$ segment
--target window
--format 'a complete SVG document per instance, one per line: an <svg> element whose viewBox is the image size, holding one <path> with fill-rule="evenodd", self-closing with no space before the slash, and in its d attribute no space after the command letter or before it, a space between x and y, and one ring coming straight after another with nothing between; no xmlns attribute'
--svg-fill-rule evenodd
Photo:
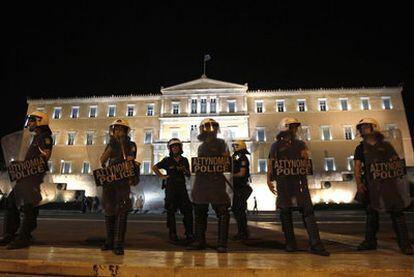
<svg viewBox="0 0 414 277"><path fill-rule="evenodd" d="M146 130L144 134L144 144L151 144L152 142L152 130Z"/></svg>
<svg viewBox="0 0 414 277"><path fill-rule="evenodd" d="M68 145L74 145L75 143L75 137L76 133L74 132L68 132L67 146Z"/></svg>
<svg viewBox="0 0 414 277"><path fill-rule="evenodd" d="M234 100L230 100L226 101L228 102L228 112L231 113L235 113L236 111L236 101Z"/></svg>
<svg viewBox="0 0 414 277"><path fill-rule="evenodd" d="M264 128L257 128L256 133L256 140L259 142L264 142L266 141L265 130Z"/></svg>
<svg viewBox="0 0 414 277"><path fill-rule="evenodd" d="M392 124L386 124L386 129L388 132L390 136L391 137L393 138L397 138L399 135L399 131L396 124L390 123Z"/></svg>
<svg viewBox="0 0 414 277"><path fill-rule="evenodd" d="M72 171L72 162L70 161L66 161L62 160L61 163L61 174L70 174Z"/></svg>
<svg viewBox="0 0 414 277"><path fill-rule="evenodd" d="M217 112L216 105L216 98L211 98L210 101L210 113L215 113Z"/></svg>
<svg viewBox="0 0 414 277"><path fill-rule="evenodd" d="M347 167L348 171L353 171L354 167L354 156L352 155L348 157L347 158Z"/></svg>
<svg viewBox="0 0 414 277"><path fill-rule="evenodd" d="M129 136L131 141L135 141L135 129L131 129L129 132Z"/></svg>
<svg viewBox="0 0 414 277"><path fill-rule="evenodd" d="M311 138L310 127L308 126L302 126L301 129L302 129L303 139L307 141L311 140Z"/></svg>
<svg viewBox="0 0 414 277"><path fill-rule="evenodd" d="M178 102L172 102L172 114L179 114L180 112L180 103Z"/></svg>
<svg viewBox="0 0 414 277"><path fill-rule="evenodd" d="M45 108L43 107L37 107L36 110L40 112L45 112Z"/></svg>
<svg viewBox="0 0 414 277"><path fill-rule="evenodd" d="M147 111L146 115L149 116L153 116L154 114L154 104L147 104Z"/></svg>
<svg viewBox="0 0 414 277"><path fill-rule="evenodd" d="M255 101L256 109L256 113L262 113L264 112L263 105L263 101L261 100L257 100L259 101Z"/></svg>
<svg viewBox="0 0 414 277"><path fill-rule="evenodd" d="M331 140L332 139L331 132L331 127L329 126L321 126L321 139L327 141L327 140Z"/></svg>
<svg viewBox="0 0 414 277"><path fill-rule="evenodd" d="M81 173L83 174L87 174L91 173L90 163L86 161L84 161L82 165L82 169Z"/></svg>
<svg viewBox="0 0 414 277"><path fill-rule="evenodd" d="M149 161L143 161L142 172L142 174L146 174L146 175L150 174L150 168L151 162Z"/></svg>
<svg viewBox="0 0 414 277"><path fill-rule="evenodd" d="M50 159L47 163L50 174L51 173L55 172L54 171L53 163Z"/></svg>
<svg viewBox="0 0 414 277"><path fill-rule="evenodd" d="M203 98L202 100L201 98L200 105L200 113L207 113L207 99Z"/></svg>
<svg viewBox="0 0 414 277"><path fill-rule="evenodd" d="M258 159L258 172L261 173L266 173L267 171L267 160L265 159Z"/></svg>
<svg viewBox="0 0 414 277"><path fill-rule="evenodd" d="M198 132L198 128L197 125L191 125L190 132L190 139L193 141L197 139Z"/></svg>
<svg viewBox="0 0 414 277"><path fill-rule="evenodd" d="M53 119L60 119L61 117L62 108L60 107L54 107L53 114Z"/></svg>
<svg viewBox="0 0 414 277"><path fill-rule="evenodd" d="M306 100L304 99L298 99L297 102L297 110L300 112L305 112L307 109L306 104Z"/></svg>
<svg viewBox="0 0 414 277"><path fill-rule="evenodd" d="M79 116L79 106L72 106L71 111L71 118L78 118Z"/></svg>
<svg viewBox="0 0 414 277"><path fill-rule="evenodd" d="M129 104L128 103L127 108L126 116L130 117L135 116L135 105L131 104Z"/></svg>
<svg viewBox="0 0 414 277"><path fill-rule="evenodd" d="M389 110L393 108L391 100L392 99L388 96L383 96L385 97L381 97L382 101L382 108L385 110Z"/></svg>
<svg viewBox="0 0 414 277"><path fill-rule="evenodd" d="M97 115L97 106L89 106L89 117L91 118L95 118Z"/></svg>
<svg viewBox="0 0 414 277"><path fill-rule="evenodd" d="M108 112L107 116L110 117L115 117L116 115L116 106L114 105L109 105L108 108Z"/></svg>
<svg viewBox="0 0 414 277"><path fill-rule="evenodd" d="M57 143L57 133L55 132L56 133L52 133L51 138L52 136L52 145L56 145Z"/></svg>
<svg viewBox="0 0 414 277"><path fill-rule="evenodd" d="M197 112L197 99L191 99L191 112L192 114L196 114Z"/></svg>
<svg viewBox="0 0 414 277"><path fill-rule="evenodd" d="M318 99L319 112L320 111L326 111L328 110L327 101L326 99L322 98L320 99Z"/></svg>
<svg viewBox="0 0 414 277"><path fill-rule="evenodd" d="M367 97L361 97L361 109L364 110L370 110L370 105L369 98Z"/></svg>
<svg viewBox="0 0 414 277"><path fill-rule="evenodd" d="M353 130L352 126L344 126L344 136L346 140L353 140L354 138Z"/></svg>
<svg viewBox="0 0 414 277"><path fill-rule="evenodd" d="M324 159L325 171L334 171L336 170L335 161L333 157L327 157L325 158Z"/></svg>
<svg viewBox="0 0 414 277"><path fill-rule="evenodd" d="M279 112L285 112L285 100L276 100L276 111Z"/></svg>
<svg viewBox="0 0 414 277"><path fill-rule="evenodd" d="M223 139L227 140L226 141L235 139L236 138L237 126L229 126L227 127L223 127L222 130Z"/></svg>
<svg viewBox="0 0 414 277"><path fill-rule="evenodd" d="M86 145L93 145L94 143L94 132L90 131L92 132L87 132L86 135Z"/></svg>
<svg viewBox="0 0 414 277"><path fill-rule="evenodd" d="M106 145L109 143L110 138L109 131L105 131L104 133L103 140L103 144Z"/></svg>
<svg viewBox="0 0 414 277"><path fill-rule="evenodd" d="M340 109L343 111L347 111L349 110L348 103L348 99L346 98L341 98L339 99L340 103Z"/></svg>

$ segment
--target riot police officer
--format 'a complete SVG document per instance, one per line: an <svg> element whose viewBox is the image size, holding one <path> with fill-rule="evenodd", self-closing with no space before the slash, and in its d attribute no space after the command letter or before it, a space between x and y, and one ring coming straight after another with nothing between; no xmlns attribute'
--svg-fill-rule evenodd
<svg viewBox="0 0 414 277"><path fill-rule="evenodd" d="M295 118L291 118L287 117L282 119L279 125L279 132L277 136L277 140L272 144L269 154L267 181L268 186L272 193L278 196L276 205L280 212L280 218L286 242L286 251L292 252L297 250L296 240L294 232L292 216L292 210L297 208L301 212L304 224L308 233L310 246L310 252L318 255L329 256L329 252L326 251L320 237L315 215L314 216L313 205L310 196L306 175L284 174L276 174L274 164L279 160L307 160L309 157L308 149L305 143L297 137L298 128L302 124ZM276 191L274 186L273 181L276 181Z"/></svg>
<svg viewBox="0 0 414 277"><path fill-rule="evenodd" d="M411 201L407 191L402 188L406 185L402 179L398 177L377 178L371 174L376 163L385 163L398 160L399 158L393 146L388 142L384 140L384 135L380 132L378 121L372 118L362 118L356 126L358 131L363 139L360 144L356 147L354 155L354 172L357 188L357 199L365 205L366 213L366 221L365 238L358 247L359 251L368 250L375 250L377 247L377 239L376 235L379 228L379 212L387 212L390 214L399 247L402 253L408 255L413 255L414 253L411 243L408 237L408 231L403 210L408 207ZM384 168L381 168L379 173L387 173Z"/></svg>
<svg viewBox="0 0 414 277"><path fill-rule="evenodd" d="M233 199L231 208L237 223L238 231L236 235L231 239L236 240L245 240L249 238L249 233L247 223L247 217L246 213L247 205L247 200L252 192L252 189L248 182L250 177L249 161L246 155L250 154L247 149L245 141L240 140L236 140L232 145L234 152L232 156L233 176Z"/></svg>
<svg viewBox="0 0 414 277"><path fill-rule="evenodd" d="M127 216L132 207L130 197L130 185L136 185L130 181L132 180L124 179L103 186L103 191L102 204L105 214L106 238L105 242L100 249L104 250L112 250L117 255L124 255L124 243L127 225ZM123 119L117 119L109 126L110 134L110 140L103 153L100 158L101 166L111 165L125 161L134 161L136 157L136 144L130 140L128 134L130 130L129 123Z"/></svg>
<svg viewBox="0 0 414 277"><path fill-rule="evenodd" d="M167 226L169 229L169 239L173 242L178 242L179 240L176 229L176 221L175 214L178 208L183 216L183 222L185 229L186 242L188 243L192 242L194 238L193 233L193 211L192 204L189 198L186 187L186 182L185 177L190 178L190 172L188 158L183 157L182 142L177 138L171 138L168 142L169 155L152 167L153 171L165 182L165 208L167 212ZM159 169L163 169L166 171L166 175L162 174Z"/></svg>
<svg viewBox="0 0 414 277"><path fill-rule="evenodd" d="M206 249L206 239L205 235L207 227L207 222L209 206L211 204L218 218L218 229L217 252L222 253L227 251L228 232L230 215L229 213L230 199L226 191L226 180L223 173L204 173L198 172L195 176L193 187L191 194L194 205L195 219L195 234L196 240L189 249ZM202 142L198 149L198 157L230 157L227 145L224 140L216 137L219 130L219 124L213 119L207 118L201 121L199 128L200 133L197 138Z"/></svg>
<svg viewBox="0 0 414 277"><path fill-rule="evenodd" d="M24 248L30 245L31 237L31 232L37 227L38 205L42 199L39 185L43 182L44 173L26 177L17 181L16 184L6 199L6 208L4 222L4 235L0 242L1 245L7 245L6 249L11 249ZM39 111L36 111L29 114L26 118L25 128L34 134L33 139L25 155L25 161L40 157L47 163L51 155L53 142L51 137L52 133L49 127L49 119L47 114ZM23 222L20 224L20 213L23 213ZM15 234L20 226L17 236Z"/></svg>

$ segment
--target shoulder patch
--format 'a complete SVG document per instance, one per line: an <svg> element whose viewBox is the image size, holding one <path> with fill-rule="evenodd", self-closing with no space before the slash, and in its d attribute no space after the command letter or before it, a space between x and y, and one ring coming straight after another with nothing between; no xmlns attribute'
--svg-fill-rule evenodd
<svg viewBox="0 0 414 277"><path fill-rule="evenodd" d="M52 142L51 138L48 137L44 139L44 143L47 145L50 145Z"/></svg>

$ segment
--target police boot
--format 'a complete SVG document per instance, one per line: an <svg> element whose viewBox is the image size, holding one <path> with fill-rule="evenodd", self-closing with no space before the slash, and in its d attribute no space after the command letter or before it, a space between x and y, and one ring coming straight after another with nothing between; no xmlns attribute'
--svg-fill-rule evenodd
<svg viewBox="0 0 414 277"><path fill-rule="evenodd" d="M306 229L309 237L310 245L310 252L317 255L324 256L329 256L330 254L325 248L321 240L319 235L319 231L314 214L310 214L303 218Z"/></svg>
<svg viewBox="0 0 414 277"><path fill-rule="evenodd" d="M241 217L238 211L235 211L233 210L234 217L237 224L237 234L232 237L231 236L231 240L238 241L238 240L242 240L242 234L243 230Z"/></svg>
<svg viewBox="0 0 414 277"><path fill-rule="evenodd" d="M193 215L192 210L185 213L183 218L183 222L185 229L186 243L188 244L192 243L195 239L193 229Z"/></svg>
<svg viewBox="0 0 414 277"><path fill-rule="evenodd" d="M229 224L230 216L228 211L226 211L219 215L218 222L218 232L217 251L219 253L226 253L227 251L227 244L229 228Z"/></svg>
<svg viewBox="0 0 414 277"><path fill-rule="evenodd" d="M106 237L105 243L101 246L101 250L104 251L108 250L112 250L114 246L115 226L115 224L116 216L105 216Z"/></svg>
<svg viewBox="0 0 414 277"><path fill-rule="evenodd" d="M127 225L127 213L125 212L121 212L116 219L115 237L113 253L116 255L123 255L124 253L124 244L126 231Z"/></svg>
<svg viewBox="0 0 414 277"><path fill-rule="evenodd" d="M195 241L191 244L189 245L188 250L204 250L206 247L206 237L205 235L207 227L207 215L200 215L196 214L195 219Z"/></svg>
<svg viewBox="0 0 414 277"><path fill-rule="evenodd" d="M288 252L292 252L297 251L297 247L296 240L294 232L293 222L292 215L291 211L281 211L280 214L280 218L285 239L286 246L285 249Z"/></svg>
<svg viewBox="0 0 414 277"><path fill-rule="evenodd" d="M0 240L0 246L4 246L8 244L15 238L15 234L17 231L20 224L20 215L18 211L19 210L11 209L6 209L4 217L3 228L3 236Z"/></svg>
<svg viewBox="0 0 414 277"><path fill-rule="evenodd" d="M372 210L367 212L366 225L365 233L365 237L364 241L361 242L358 247L357 250L361 251L370 250L376 250L377 248L377 239L376 235L378 231L379 227L379 213L374 210Z"/></svg>
<svg viewBox="0 0 414 277"><path fill-rule="evenodd" d="M247 215L244 213L243 212L240 218L240 228L241 240L247 240L250 236L249 230L247 224Z"/></svg>
<svg viewBox="0 0 414 277"><path fill-rule="evenodd" d="M15 249L25 248L29 246L31 242L31 231L33 230L33 226L36 226L36 212L32 204L29 205L25 205L22 207L23 215L23 221L21 226L17 237L6 246L6 249L10 250Z"/></svg>
<svg viewBox="0 0 414 277"><path fill-rule="evenodd" d="M167 211L167 226L169 229L169 240L172 242L178 242L179 240L176 229L176 222L175 213Z"/></svg>
<svg viewBox="0 0 414 277"><path fill-rule="evenodd" d="M414 255L414 251L408 236L408 232L404 214L401 212L397 212L399 213L392 213L391 216L393 223L394 229L396 233L398 245L402 253L406 255Z"/></svg>

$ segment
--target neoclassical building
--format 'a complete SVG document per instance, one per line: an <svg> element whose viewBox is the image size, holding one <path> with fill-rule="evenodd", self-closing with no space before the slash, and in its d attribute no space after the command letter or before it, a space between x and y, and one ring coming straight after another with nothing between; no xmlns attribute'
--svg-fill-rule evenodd
<svg viewBox="0 0 414 277"><path fill-rule="evenodd" d="M64 179L69 186L78 188L86 184L81 177L86 175L91 176L91 171L99 166L98 160L108 140L108 127L115 118L122 118L129 121L131 128L131 138L138 144L138 160L142 165L142 174L152 174L150 167L167 154L166 142L173 137L179 137L184 143L184 152L187 157L196 156L198 126L202 119L210 117L219 122L221 130L220 136L230 142L235 139L242 139L246 141L251 153L251 171L257 183L263 183L269 149L275 138L279 121L284 117L297 117L302 123L303 137L309 145L314 166L314 175L310 186L317 189L323 180L341 180L352 172L353 162L353 152L360 139L357 135L355 125L362 117L372 117L378 120L383 130L397 130L395 137L402 141L399 151L404 154L408 166L414 166L413 148L401 93L403 87L339 88L303 89L283 90L249 90L247 84L238 84L215 80L203 76L198 79L162 89L158 92L143 94L95 96L80 98L28 99L28 113L37 110L46 112L50 117L50 126L54 134L54 148L50 163L51 172L58 180ZM22 149L30 142L30 133L24 132ZM84 188L88 194L93 193L93 189ZM72 176L77 176L77 182L72 182Z"/></svg>

